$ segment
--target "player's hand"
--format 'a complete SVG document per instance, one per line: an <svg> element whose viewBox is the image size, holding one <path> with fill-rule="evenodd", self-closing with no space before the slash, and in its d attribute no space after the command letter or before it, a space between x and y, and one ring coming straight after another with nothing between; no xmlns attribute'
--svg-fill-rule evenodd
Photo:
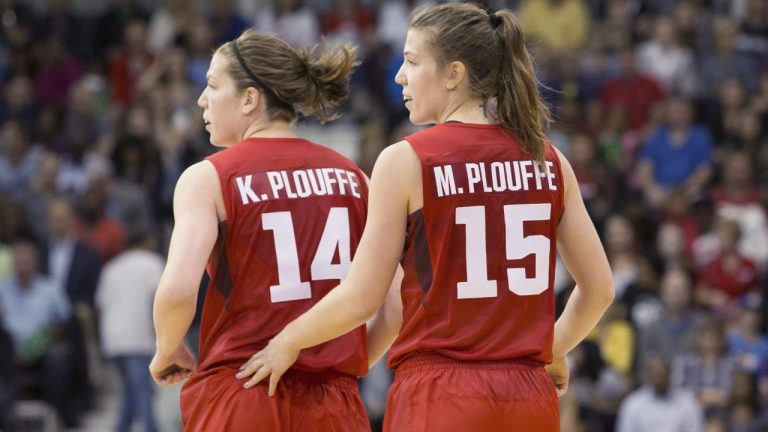
<svg viewBox="0 0 768 432"><path fill-rule="evenodd" d="M187 347L183 343L175 352L167 356L156 353L150 364L149 369L153 379L158 385L165 386L175 384L191 376L195 368L195 359Z"/></svg>
<svg viewBox="0 0 768 432"><path fill-rule="evenodd" d="M558 398L566 394L568 388L569 378L569 368L567 356L554 358L552 363L546 365L545 369L554 383Z"/></svg>
<svg viewBox="0 0 768 432"><path fill-rule="evenodd" d="M270 341L266 348L255 354L245 363L241 367L239 371L236 375L237 380L252 377L242 386L247 389L253 387L264 379L269 375L269 396L273 396L276 390L277 384L284 373L296 360L299 354L300 350L293 347L281 338L279 334Z"/></svg>

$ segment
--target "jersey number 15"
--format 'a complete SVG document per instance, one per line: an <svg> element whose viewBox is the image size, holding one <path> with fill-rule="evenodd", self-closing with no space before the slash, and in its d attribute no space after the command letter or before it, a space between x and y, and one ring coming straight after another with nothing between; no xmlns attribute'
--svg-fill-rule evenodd
<svg viewBox="0 0 768 432"><path fill-rule="evenodd" d="M549 271L550 239L542 235L524 236L523 222L547 220L551 219L551 204L517 204L504 206L506 256L507 260L519 260L533 253L535 258L535 277L527 278L523 268L507 268L508 289L519 296L536 295L545 291L549 284ZM489 280L487 257L486 210L485 206L457 207L455 217L456 224L466 225L466 258L467 280L457 284L458 299L465 299L497 297L497 280Z"/></svg>

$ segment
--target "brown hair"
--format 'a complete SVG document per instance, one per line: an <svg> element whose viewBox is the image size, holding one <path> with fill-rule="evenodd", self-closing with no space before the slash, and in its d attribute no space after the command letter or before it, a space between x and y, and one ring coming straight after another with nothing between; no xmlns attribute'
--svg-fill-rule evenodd
<svg viewBox="0 0 768 432"><path fill-rule="evenodd" d="M452 3L419 8L413 11L409 28L425 31L440 66L446 66L453 61L462 62L466 67L471 94L487 99L496 98L496 115L503 126L521 140L522 148L536 160L542 162L545 156L545 135L543 131L551 122L549 111L538 94L532 59L526 47L522 29L516 16L508 10L501 10L490 14L476 5Z"/></svg>
<svg viewBox="0 0 768 432"><path fill-rule="evenodd" d="M319 57L314 55L314 50L295 49L278 37L248 29L235 40L221 45L216 52L226 56L229 62L228 71L241 91L253 86L262 92L267 102L267 112L272 120L294 121L297 116L297 111L307 116L314 116L323 122L337 118L333 110L349 94L349 78L352 70L358 63L355 59L355 47L343 46L332 52L324 51ZM238 59L233 44L235 44L245 66ZM251 76L256 76L256 82Z"/></svg>

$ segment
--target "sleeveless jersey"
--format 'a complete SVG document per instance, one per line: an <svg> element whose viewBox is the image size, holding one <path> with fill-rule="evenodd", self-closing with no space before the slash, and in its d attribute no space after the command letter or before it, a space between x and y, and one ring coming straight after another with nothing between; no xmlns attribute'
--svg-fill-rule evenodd
<svg viewBox="0 0 768 432"><path fill-rule="evenodd" d="M355 164L332 150L302 139L249 139L208 157L219 174L227 218L219 227L219 234L207 268L211 280L206 297L201 321L199 371L204 372L220 366L236 368L261 349L286 325L307 310L337 285L347 272L363 231L367 208L367 185L364 175ZM364 325L345 335L318 346L303 350L292 368L311 372L332 371L359 376L367 372L367 354Z"/></svg>
<svg viewBox="0 0 768 432"><path fill-rule="evenodd" d="M563 183L559 159L551 145L547 144L545 167L541 167L521 150L519 142L501 126L454 123L443 123L411 135L406 138L420 159L423 185L423 208L408 216L406 243L401 261L405 274L401 288L404 321L401 330L391 350L389 364L393 368L414 352L431 351L453 359L472 361L522 359L537 363L550 361L555 315L553 287L557 225L563 212Z"/></svg>

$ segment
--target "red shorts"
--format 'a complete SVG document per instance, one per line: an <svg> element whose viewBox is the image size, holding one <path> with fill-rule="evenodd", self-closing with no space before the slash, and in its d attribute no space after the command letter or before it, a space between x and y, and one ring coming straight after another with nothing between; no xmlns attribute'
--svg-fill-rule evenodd
<svg viewBox="0 0 768 432"><path fill-rule="evenodd" d="M389 392L384 427L385 432L420 432L445 431L480 432L509 431L554 432L559 431L559 404L554 385L542 366L518 361L487 361L477 362L452 360L437 354L417 354L406 360L396 368L394 381Z"/></svg>
<svg viewBox="0 0 768 432"><path fill-rule="evenodd" d="M274 397L268 397L267 380L248 390L241 386L247 381L235 379L236 369L219 368L194 375L184 385L181 395L181 407L183 430L196 432L225 431L341 431L345 432L370 431L367 415L359 394L356 377L331 372L315 373L289 370L280 380Z"/></svg>

